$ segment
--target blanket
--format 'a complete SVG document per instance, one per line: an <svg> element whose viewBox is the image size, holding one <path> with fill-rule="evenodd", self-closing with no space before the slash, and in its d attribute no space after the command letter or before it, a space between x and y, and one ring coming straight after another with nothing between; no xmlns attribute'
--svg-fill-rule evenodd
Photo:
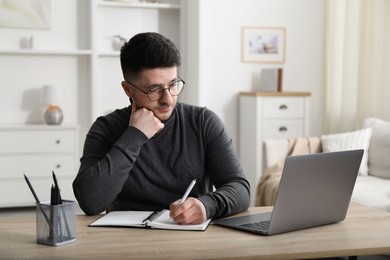
<svg viewBox="0 0 390 260"><path fill-rule="evenodd" d="M268 167L263 173L258 184L257 189L255 202L255 206L273 206L276 196L285 161L283 160ZM320 137L300 137L288 140L288 156L309 154L318 153L322 152L321 141Z"/></svg>

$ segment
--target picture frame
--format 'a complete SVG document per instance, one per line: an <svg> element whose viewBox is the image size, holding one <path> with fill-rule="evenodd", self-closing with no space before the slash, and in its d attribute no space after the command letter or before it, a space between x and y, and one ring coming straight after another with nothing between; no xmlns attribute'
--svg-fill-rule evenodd
<svg viewBox="0 0 390 260"><path fill-rule="evenodd" d="M18 1L0 1L0 27L9 28L15 28L38 29L51 29L51 0L20 0Z"/></svg>
<svg viewBox="0 0 390 260"><path fill-rule="evenodd" d="M283 63L285 59L285 44L286 40L285 33L285 28L281 27L242 27L242 61L245 62L268 63Z"/></svg>

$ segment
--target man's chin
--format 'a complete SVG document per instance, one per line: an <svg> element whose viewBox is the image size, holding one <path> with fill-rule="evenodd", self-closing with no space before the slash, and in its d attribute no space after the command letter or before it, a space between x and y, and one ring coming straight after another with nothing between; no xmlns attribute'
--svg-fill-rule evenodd
<svg viewBox="0 0 390 260"><path fill-rule="evenodd" d="M162 121L164 121L168 120L171 116L175 108L175 104L174 106L160 107L154 110L153 111L154 115Z"/></svg>
<svg viewBox="0 0 390 260"><path fill-rule="evenodd" d="M161 121L165 121L169 119L170 118L172 114L172 110L168 110L170 111L163 112L159 111L156 114L155 112L155 116L161 120Z"/></svg>
<svg viewBox="0 0 390 260"><path fill-rule="evenodd" d="M167 115L168 114L164 114L162 115L158 115L157 118L161 119L159 120L163 122L164 121L168 120L170 118L171 114Z"/></svg>

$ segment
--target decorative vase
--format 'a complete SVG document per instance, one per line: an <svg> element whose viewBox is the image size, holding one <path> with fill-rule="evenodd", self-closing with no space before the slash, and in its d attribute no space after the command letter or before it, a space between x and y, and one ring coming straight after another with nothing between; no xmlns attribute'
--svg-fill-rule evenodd
<svg viewBox="0 0 390 260"><path fill-rule="evenodd" d="M112 46L114 50L118 51L121 50L122 46L126 43L126 39L120 35L114 35L113 38Z"/></svg>

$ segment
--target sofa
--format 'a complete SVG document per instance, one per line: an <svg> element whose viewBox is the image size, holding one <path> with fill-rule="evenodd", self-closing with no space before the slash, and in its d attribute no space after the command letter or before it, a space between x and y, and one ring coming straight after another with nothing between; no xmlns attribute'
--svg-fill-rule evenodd
<svg viewBox="0 0 390 260"><path fill-rule="evenodd" d="M361 129L355 131L349 132L325 135L318 137L299 137L294 139L282 140L267 140L264 142L265 158L265 171L263 172L257 187L256 200L256 206L268 206L273 204L277 191L285 160L287 156L323 152L329 152L356 149L364 149L364 153L355 185L351 200L368 206L373 207L390 212L390 123L381 119L375 118L366 118Z"/></svg>

